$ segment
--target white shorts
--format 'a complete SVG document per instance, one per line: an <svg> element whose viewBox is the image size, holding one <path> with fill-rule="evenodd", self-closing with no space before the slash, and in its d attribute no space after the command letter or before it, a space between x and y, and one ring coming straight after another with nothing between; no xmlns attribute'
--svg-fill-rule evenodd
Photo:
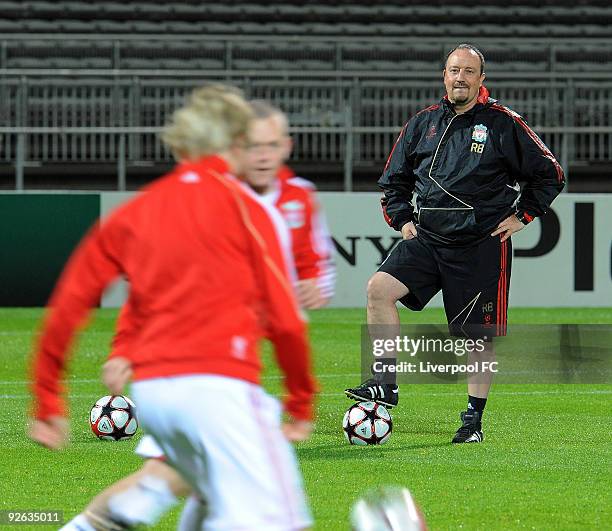
<svg viewBox="0 0 612 531"><path fill-rule="evenodd" d="M139 456L144 459L165 459L164 453L162 449L151 435L145 434L140 440L137 445L135 449L135 453Z"/></svg>
<svg viewBox="0 0 612 531"><path fill-rule="evenodd" d="M132 384L132 393L142 425L154 438L170 465L177 469L207 503L209 512L202 529L211 530L293 531L310 527L312 522L304 494L301 478L293 448L283 435L281 429L281 407L277 400L270 396L259 386L237 379L212 375L191 375L181 377L161 378L139 381Z"/></svg>

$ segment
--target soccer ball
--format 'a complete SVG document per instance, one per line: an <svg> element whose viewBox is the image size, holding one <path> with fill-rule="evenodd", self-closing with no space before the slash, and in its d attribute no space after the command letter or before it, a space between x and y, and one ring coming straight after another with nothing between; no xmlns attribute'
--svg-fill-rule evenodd
<svg viewBox="0 0 612 531"><path fill-rule="evenodd" d="M427 527L423 516L408 489L400 487L385 486L368 492L353 505L350 516L352 531L426 531Z"/></svg>
<svg viewBox="0 0 612 531"><path fill-rule="evenodd" d="M135 405L128 397L120 395L108 395L99 399L92 408L90 414L90 425L93 432L98 438L106 440L114 440L114 441L131 438L137 430L138 424Z"/></svg>
<svg viewBox="0 0 612 531"><path fill-rule="evenodd" d="M350 444L357 445L375 445L385 443L390 437L392 430L392 420L390 414L384 406L371 402L360 402L350 407L345 414L343 420L343 428L346 438Z"/></svg>

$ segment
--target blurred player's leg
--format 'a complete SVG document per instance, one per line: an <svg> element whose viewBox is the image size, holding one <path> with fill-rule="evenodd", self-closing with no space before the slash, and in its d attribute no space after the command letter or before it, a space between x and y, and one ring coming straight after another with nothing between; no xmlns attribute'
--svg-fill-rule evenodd
<svg viewBox="0 0 612 531"><path fill-rule="evenodd" d="M157 460L149 459L140 471L136 482L128 488L124 488L111 494L108 498L106 503L109 514L112 520L123 522L131 526L140 525L153 525L170 509L179 502L174 490L182 494L189 492L180 476L166 464Z"/></svg>
<svg viewBox="0 0 612 531"><path fill-rule="evenodd" d="M237 379L210 375L199 375L139 381L133 385L133 395L140 406L139 416L143 424L162 448L168 460L208 504L209 510L206 521L206 529L265 529L269 531L287 531L307 528L311 522L293 449L282 434L280 420L280 405L258 386ZM218 401L219 392L226 396L222 405Z"/></svg>
<svg viewBox="0 0 612 531"><path fill-rule="evenodd" d="M185 503L178 525L178 531L201 531L203 523L207 515L207 505L196 496L190 496Z"/></svg>
<svg viewBox="0 0 612 531"><path fill-rule="evenodd" d="M59 531L97 531L96 529L84 514L79 514L60 529ZM107 528L110 531L115 531L115 529ZM120 531L120 527L116 530Z"/></svg>
<svg viewBox="0 0 612 531"><path fill-rule="evenodd" d="M121 529L129 525L152 525L166 512L178 503L177 497L186 496L191 490L189 485L182 479L178 473L164 462L157 459L147 459L140 470L118 481L96 496L80 516L77 523L80 527L65 527L66 531L84 528L84 520L93 529L101 531Z"/></svg>
<svg viewBox="0 0 612 531"><path fill-rule="evenodd" d="M111 515L108 508L108 500L115 494L128 490L137 484L142 475L142 469L118 481L96 496L90 503L83 512L76 517L63 527L60 531L118 531L126 528L126 524L114 520Z"/></svg>

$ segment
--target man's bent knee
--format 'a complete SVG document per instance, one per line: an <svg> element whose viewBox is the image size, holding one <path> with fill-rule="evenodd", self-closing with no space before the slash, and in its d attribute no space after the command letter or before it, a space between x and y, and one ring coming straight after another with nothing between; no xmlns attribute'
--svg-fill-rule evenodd
<svg viewBox="0 0 612 531"><path fill-rule="evenodd" d="M368 304L388 303L393 304L400 299L407 295L409 291L407 287L393 276L383 272L377 272L368 280L367 289Z"/></svg>

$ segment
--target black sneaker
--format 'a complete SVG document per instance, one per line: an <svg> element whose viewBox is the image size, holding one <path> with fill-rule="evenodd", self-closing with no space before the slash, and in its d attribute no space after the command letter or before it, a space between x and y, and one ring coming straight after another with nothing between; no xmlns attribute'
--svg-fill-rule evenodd
<svg viewBox="0 0 612 531"><path fill-rule="evenodd" d="M482 431L481 418L480 413L476 411L472 411L468 410L460 414L462 425L458 430L452 440L452 443L480 443L485 439Z"/></svg>
<svg viewBox="0 0 612 531"><path fill-rule="evenodd" d="M368 379L360 385L354 388L349 388L344 391L348 398L359 401L372 401L382 405L390 409L397 406L399 398L398 386L394 385L381 383L374 379Z"/></svg>

